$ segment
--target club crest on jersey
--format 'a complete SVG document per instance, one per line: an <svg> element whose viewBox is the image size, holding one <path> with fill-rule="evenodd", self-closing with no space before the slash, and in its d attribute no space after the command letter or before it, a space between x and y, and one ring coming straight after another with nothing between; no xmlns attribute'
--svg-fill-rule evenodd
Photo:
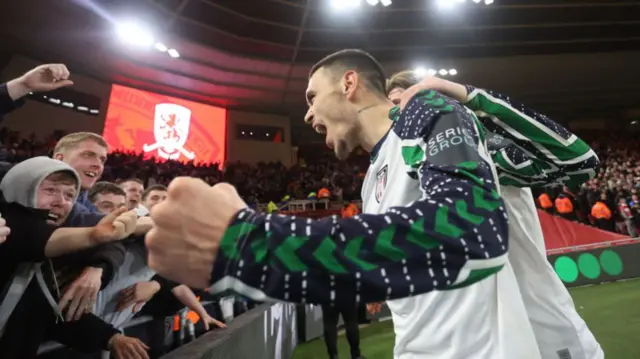
<svg viewBox="0 0 640 359"><path fill-rule="evenodd" d="M376 177L375 198L379 204L384 193L384 191L386 187L387 181L388 165L385 165L381 170L377 172Z"/></svg>

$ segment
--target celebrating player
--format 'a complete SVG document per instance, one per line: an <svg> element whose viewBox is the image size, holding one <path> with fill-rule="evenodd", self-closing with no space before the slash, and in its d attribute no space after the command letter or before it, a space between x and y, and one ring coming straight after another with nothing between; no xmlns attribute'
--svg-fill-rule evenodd
<svg viewBox="0 0 640 359"><path fill-rule="evenodd" d="M211 286L213 292L231 290L259 301L275 299L297 302L310 302L352 306L356 303L406 297L435 290L454 289L475 283L499 271L506 261L508 233L506 212L496 188L497 178L474 115L459 104L432 91L421 92L410 101L403 112L398 111L385 96L385 77L380 65L367 53L357 50L344 50L328 56L313 67L306 95L313 117L312 127L326 136L326 142L342 160L359 145L370 152L373 163L366 177L363 194L368 213L341 220L338 216L316 220L287 216L261 214L249 209L230 184L220 184L210 187L200 180L180 177L170 184L167 200L154 208L152 216L156 226L147 236L150 266L171 279L197 287ZM428 143L441 143L441 134L453 131L463 140L429 155ZM479 319L493 307L478 308ZM489 298L494 294L488 290L484 295Z"/></svg>
<svg viewBox="0 0 640 359"><path fill-rule="evenodd" d="M545 116L530 110L509 98L484 90L465 86L435 77L427 77L421 80L408 70L394 75L387 83L388 96L393 102L401 106L409 101L413 93L427 89L437 90L461 102L474 111L490 132L487 136L487 144L498 170L501 185L500 189L510 220L509 224L510 236L509 257L528 316L533 328L542 359L555 359L562 356L580 359L596 359L605 358L602 349L575 309L571 297L547 260L543 235L529 187L543 186L557 183L576 186L594 176L598 163L597 157L587 144ZM435 297L447 302L452 299L450 293L439 292L406 300L404 304L411 307L413 312L426 318L424 322L431 323L432 316L442 312L442 306L434 305ZM514 284L505 279L499 295L509 297L503 290L511 288ZM463 314L464 308L455 308L456 315L475 316L474 308L469 308L469 313ZM403 316L394 316L394 320L403 321ZM428 340L423 342L424 347L431 345ZM403 341L399 337L395 343Z"/></svg>

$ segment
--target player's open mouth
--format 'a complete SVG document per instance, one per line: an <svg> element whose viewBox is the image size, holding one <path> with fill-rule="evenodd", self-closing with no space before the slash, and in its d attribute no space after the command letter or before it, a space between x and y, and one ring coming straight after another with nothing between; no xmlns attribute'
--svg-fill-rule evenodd
<svg viewBox="0 0 640 359"><path fill-rule="evenodd" d="M313 128L317 133L322 134L326 134L326 127L323 125L319 124L315 124L314 123Z"/></svg>
<svg viewBox="0 0 640 359"><path fill-rule="evenodd" d="M55 222L59 220L58 219L61 217L57 214L53 213L49 213L48 215L48 219Z"/></svg>
<svg viewBox="0 0 640 359"><path fill-rule="evenodd" d="M87 171L83 173L88 177L93 178L95 178L97 175L97 173L89 171Z"/></svg>

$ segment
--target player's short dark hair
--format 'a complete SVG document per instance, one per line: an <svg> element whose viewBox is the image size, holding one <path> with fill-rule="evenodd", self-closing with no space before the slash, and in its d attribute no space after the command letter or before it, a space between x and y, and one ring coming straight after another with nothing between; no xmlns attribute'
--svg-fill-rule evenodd
<svg viewBox="0 0 640 359"><path fill-rule="evenodd" d="M326 68L334 73L342 75L345 71L354 70L359 74L367 88L377 94L384 95L386 79L382 65L371 55L364 51L356 49L346 49L334 53L327 56L315 64L311 69L309 74L309 78L321 68Z"/></svg>
<svg viewBox="0 0 640 359"><path fill-rule="evenodd" d="M388 95L392 90L396 88L400 88L405 90L416 84L420 82L420 78L416 74L414 71L409 70L405 70L397 73L393 75L387 80L386 87L386 94Z"/></svg>
<svg viewBox="0 0 640 359"><path fill-rule="evenodd" d="M147 196L153 191L166 191L168 190L166 186L158 184L151 186L145 190L142 194L142 199L143 201L146 200Z"/></svg>
<svg viewBox="0 0 640 359"><path fill-rule="evenodd" d="M95 202L97 195L102 194L108 194L121 195L126 197L124 190L114 183L105 181L101 181L94 184L88 193L88 199L93 203Z"/></svg>

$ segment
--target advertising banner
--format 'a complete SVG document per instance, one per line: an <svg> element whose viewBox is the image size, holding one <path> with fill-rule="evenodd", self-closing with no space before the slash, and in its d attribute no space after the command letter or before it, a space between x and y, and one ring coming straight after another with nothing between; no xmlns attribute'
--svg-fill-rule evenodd
<svg viewBox="0 0 640 359"><path fill-rule="evenodd" d="M570 252L548 256L549 261L564 284L569 287L600 283L633 278L640 277L640 242L632 244L574 252Z"/></svg>

